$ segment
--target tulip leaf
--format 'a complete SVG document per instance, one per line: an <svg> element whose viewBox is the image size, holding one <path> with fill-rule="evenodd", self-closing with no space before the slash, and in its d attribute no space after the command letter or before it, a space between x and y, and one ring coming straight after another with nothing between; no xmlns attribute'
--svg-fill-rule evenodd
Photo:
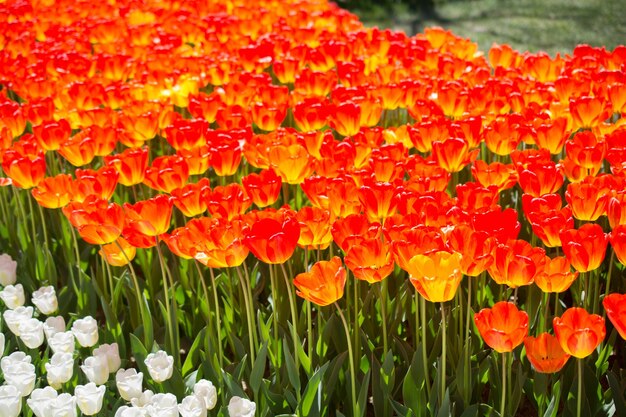
<svg viewBox="0 0 626 417"><path fill-rule="evenodd" d="M421 354L422 344L418 345L411 363L404 378L402 389L403 399L406 405L409 409L413 410L416 416L425 415L427 402L424 388L425 376L423 369L422 358Z"/></svg>
<svg viewBox="0 0 626 417"><path fill-rule="evenodd" d="M291 386L298 392L300 392L301 386L294 358L291 353L286 339L283 339L283 354L287 371L288 376Z"/></svg>
<svg viewBox="0 0 626 417"><path fill-rule="evenodd" d="M464 410L460 417L487 417L499 415L500 414L490 406L486 404L474 404Z"/></svg>
<svg viewBox="0 0 626 417"><path fill-rule="evenodd" d="M224 381L226 387L230 396L236 396L244 398L247 398L246 394L236 381L239 380L238 379L226 372L222 370L222 377Z"/></svg>
<svg viewBox="0 0 626 417"><path fill-rule="evenodd" d="M367 401L367 396L369 389L369 384L371 375L371 371L368 371L361 383L360 389L358 395L358 405L357 403L358 410L353 414L357 417L362 417L365 413Z"/></svg>
<svg viewBox="0 0 626 417"><path fill-rule="evenodd" d="M626 401L624 395L624 388L613 371L607 373L607 377L611 391L611 396L613 400L615 407L616 411L616 415L626 415Z"/></svg>
<svg viewBox="0 0 626 417"><path fill-rule="evenodd" d="M262 382L266 367L268 346L267 342L264 342L260 350L252 367L250 378L250 385L254 394L255 400L257 397L257 395Z"/></svg>
<svg viewBox="0 0 626 417"><path fill-rule="evenodd" d="M559 379L552 387L552 397L544 414L542 417L557 417L559 410L559 406L561 394L561 382Z"/></svg>
<svg viewBox="0 0 626 417"><path fill-rule="evenodd" d="M185 360L182 367L182 375L186 376L188 372L195 368L195 364L197 357L199 353L199 349L205 339L206 335L207 328L205 326L198 334L188 352Z"/></svg>
<svg viewBox="0 0 626 417"><path fill-rule="evenodd" d="M446 389L444 396L443 401L439 408L437 413L437 417L448 417L451 415L450 404L450 400L449 389Z"/></svg>
<svg viewBox="0 0 626 417"><path fill-rule="evenodd" d="M317 407L317 402L316 400L321 393L318 390L323 377L330 364L331 363L327 362L313 374L306 386L299 405L299 415L315 417L321 415L320 411Z"/></svg>

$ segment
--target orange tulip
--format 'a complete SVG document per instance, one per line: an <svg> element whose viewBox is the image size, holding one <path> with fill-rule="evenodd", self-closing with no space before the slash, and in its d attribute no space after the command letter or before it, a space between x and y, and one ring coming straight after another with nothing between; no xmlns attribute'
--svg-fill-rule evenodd
<svg viewBox="0 0 626 417"><path fill-rule="evenodd" d="M300 184L312 171L311 158L305 147L299 144L295 144L287 146L281 145L273 147L270 151L270 159L272 162L272 167L277 174L281 176L283 182L290 184Z"/></svg>
<svg viewBox="0 0 626 417"><path fill-rule="evenodd" d="M343 136L351 136L357 133L360 129L361 111L360 106L352 101L347 101L334 107L330 115L330 126Z"/></svg>
<svg viewBox="0 0 626 417"><path fill-rule="evenodd" d="M473 162L478 155L479 149L472 150L470 151L468 142L462 138L450 138L442 142L436 141L432 143L432 157L438 165L445 169L448 172L452 173L461 171L465 166Z"/></svg>
<svg viewBox="0 0 626 417"><path fill-rule="evenodd" d="M134 204L125 203L123 207L126 215L126 219L125 224L127 228L140 233L146 236L155 237L164 233L169 229L173 203L171 197L162 194L147 200L138 202Z"/></svg>
<svg viewBox="0 0 626 417"><path fill-rule="evenodd" d="M119 183L126 186L131 186L143 182L148 163L149 152L147 147L141 148L130 148L125 150L120 154L103 157L106 164L114 167L119 174Z"/></svg>
<svg viewBox="0 0 626 417"><path fill-rule="evenodd" d="M494 259L492 254L496 243L495 239L489 236L488 232L473 231L468 225L459 224L446 234L446 240L447 244L450 249L463 255L460 262L461 270L464 275L474 277L479 275L487 269L492 264Z"/></svg>
<svg viewBox="0 0 626 417"><path fill-rule="evenodd" d="M523 240L509 240L505 244L501 243L493 251L494 261L488 269L489 275L499 284L505 284L512 288L531 284L537 274L541 272L544 267L545 259L545 251L537 247L533 247L527 242Z"/></svg>
<svg viewBox="0 0 626 417"><path fill-rule="evenodd" d="M456 184L457 206L470 214L481 211L497 209L499 196L497 187L495 186L484 187L477 183L473 182L468 182L464 183Z"/></svg>
<svg viewBox="0 0 626 417"><path fill-rule="evenodd" d="M610 234L610 242L613 248L614 252L618 259L622 264L626 265L626 225L619 225L614 227Z"/></svg>
<svg viewBox="0 0 626 417"><path fill-rule="evenodd" d="M189 236L193 241L190 250L192 257L208 267L215 268L235 267L241 265L245 260L249 253L249 249L243 242L243 232L244 224L242 220L228 220L225 218L203 218L190 220L187 225L189 232Z"/></svg>
<svg viewBox="0 0 626 417"><path fill-rule="evenodd" d="M207 140L210 145L210 153L209 157L210 165L218 176L227 176L235 174L241 162L242 156L242 147L239 139L245 135L244 131L232 131L228 133L220 131L213 131Z"/></svg>
<svg viewBox="0 0 626 417"><path fill-rule="evenodd" d="M329 114L329 103L325 98L317 97L310 97L301 102L297 103L292 109L295 123L299 129L305 132L310 132L319 130L326 125Z"/></svg>
<svg viewBox="0 0 626 417"><path fill-rule="evenodd" d="M369 239L380 239L380 235L382 230L380 223L376 222L370 223L366 216L362 214L352 214L343 218L339 218L335 220L331 228L331 233L336 244L346 253L352 246L359 245L361 241Z"/></svg>
<svg viewBox="0 0 626 417"><path fill-rule="evenodd" d="M71 176L67 174L60 174L54 177L44 178L36 188L32 189L31 193L40 206L47 208L60 208L65 206L72 200L73 186L73 180Z"/></svg>
<svg viewBox="0 0 626 417"><path fill-rule="evenodd" d="M394 262L389 245L383 242L379 239L365 239L350 248L345 256L344 261L346 265L353 273L357 279L364 280L370 283L380 282L392 273L394 268Z"/></svg>
<svg viewBox="0 0 626 417"><path fill-rule="evenodd" d="M600 177L586 177L583 181L569 184L565 193L565 199L570 206L574 217L579 220L590 221L596 221L601 215L605 214L611 191L604 180L605 176Z"/></svg>
<svg viewBox="0 0 626 417"><path fill-rule="evenodd" d="M610 198L607 205L607 209L606 213L608 218L610 227L614 228L622 224L626 224L626 192L617 192Z"/></svg>
<svg viewBox="0 0 626 417"><path fill-rule="evenodd" d="M189 177L189 168L185 160L180 155L172 155L168 156L162 156L155 159L150 166L146 169L143 183L152 188L161 192L170 193L174 189L183 187L186 184Z"/></svg>
<svg viewBox="0 0 626 417"><path fill-rule="evenodd" d="M28 155L14 149L7 149L1 157L2 163L2 168L4 172L12 181L14 185L20 188L27 189L35 187L44 179L46 170L46 162L44 153L40 151L33 155Z"/></svg>
<svg viewBox="0 0 626 417"><path fill-rule="evenodd" d="M252 202L246 193L243 187L237 183L232 183L225 186L216 186L213 190L207 189L204 196L209 213L215 217L221 217L231 219L244 213L251 206Z"/></svg>
<svg viewBox="0 0 626 417"><path fill-rule="evenodd" d="M102 245L101 249L98 253L105 259L107 263L113 266L122 266L126 265L133 260L136 254L136 248L128 243L124 238L120 237L115 241L108 244Z"/></svg>
<svg viewBox="0 0 626 417"><path fill-rule="evenodd" d="M567 156L573 163L589 170L596 170L601 167L606 151L606 142L601 140L600 141L592 131L583 131L575 134L573 138L567 141L565 145Z"/></svg>
<svg viewBox="0 0 626 417"><path fill-rule="evenodd" d="M389 218L385 225L385 238L392 243L392 251L394 259L398 266L407 271L409 270L409 262L412 257L418 254L428 254L432 252L440 251L444 250L443 237L440 228L423 226L419 226L411 228L404 226L400 231L393 231L389 230L389 226L393 218Z"/></svg>
<svg viewBox="0 0 626 417"><path fill-rule="evenodd" d="M296 248L300 233L300 227L298 222L294 217L287 215L278 215L273 217L264 218L257 221L248 229L244 233L244 237L243 242L257 258L263 262L270 264L280 264L286 262L292 255Z"/></svg>
<svg viewBox="0 0 626 417"><path fill-rule="evenodd" d="M201 146L206 143L205 133L209 127L209 125L207 121L203 119L193 119L191 120L181 119L176 121L165 129L164 134L169 144L177 151L182 149L190 151Z"/></svg>
<svg viewBox="0 0 626 417"><path fill-rule="evenodd" d="M92 162L95 156L96 148L96 140L91 137L86 130L75 135L71 138L63 143L58 149L58 153L66 159L71 165L78 167L86 165Z"/></svg>
<svg viewBox="0 0 626 417"><path fill-rule="evenodd" d="M604 259L608 242L608 236L603 231L600 225L593 223L588 223L577 229L573 229L565 230L560 233L560 237L565 255L575 269L580 272L586 272L598 269Z"/></svg>
<svg viewBox="0 0 626 417"><path fill-rule="evenodd" d="M70 138L72 130L68 121L64 119L57 121L48 121L33 127L33 133L40 147L46 151L53 151L57 150Z"/></svg>
<svg viewBox="0 0 626 417"><path fill-rule="evenodd" d="M171 193L174 205L187 217L193 217L203 213L207 210L207 204L205 198L208 191L210 191L210 184L208 178L203 178L197 183L188 184L180 188L173 189Z"/></svg>
<svg viewBox="0 0 626 417"><path fill-rule="evenodd" d="M534 139L537 145L541 149L547 149L552 154L559 154L565 145L566 139L570 136L570 132L567 128L567 119L562 117L551 121L546 124L543 124L537 127Z"/></svg>
<svg viewBox="0 0 626 417"><path fill-rule="evenodd" d="M474 321L485 343L495 350L500 353L510 352L522 343L528 332L529 319L527 313L518 309L516 305L510 302L501 301L497 303L491 308L484 308L474 315Z"/></svg>
<svg viewBox="0 0 626 417"><path fill-rule="evenodd" d="M279 197L282 184L281 178L271 169L266 169L257 174L250 174L242 178L242 184L247 194L255 205L260 208L266 207L275 203Z"/></svg>
<svg viewBox="0 0 626 417"><path fill-rule="evenodd" d="M76 178L72 185L74 186L72 195L73 201L82 201L90 195L95 195L99 198L108 200L112 197L118 182L118 174L113 168L105 166L96 171L88 169L83 170L78 168L75 172Z"/></svg>
<svg viewBox="0 0 626 417"><path fill-rule="evenodd" d="M593 128L606 120L609 116L609 110L606 102L600 97L583 96L574 99L570 99L569 107L573 124L574 130L581 128Z"/></svg>
<svg viewBox="0 0 626 417"><path fill-rule="evenodd" d="M201 175L208 171L210 167L210 148L205 145L197 147L191 150L186 150L182 149L176 152L176 154L182 157L186 161L189 168L189 176L197 175Z"/></svg>
<svg viewBox="0 0 626 417"><path fill-rule="evenodd" d="M443 302L451 300L454 296L463 277L461 269L461 262L462 256L459 252L436 251L423 255L419 254L412 257L409 261L407 267L410 277L410 281L419 293L427 300L433 302Z"/></svg>
<svg viewBox="0 0 626 417"><path fill-rule="evenodd" d="M294 280L294 284L297 289L296 293L301 297L319 306L325 306L333 303L343 297L346 278L346 272L339 257L334 257L329 261L321 261L314 264L309 272L298 274Z"/></svg>
<svg viewBox="0 0 626 417"><path fill-rule="evenodd" d="M514 186L517 182L517 172L512 164L503 164L499 162L494 162L490 164L481 160L475 160L471 168L471 172L476 181L484 187L488 187L494 185L498 188L498 192L501 192Z"/></svg>
<svg viewBox="0 0 626 417"><path fill-rule="evenodd" d="M311 249L326 249L333 240L331 232L331 228L330 211L313 207L304 207L296 213L296 218L300 224L300 236L298 242L299 247Z"/></svg>
<svg viewBox="0 0 626 417"><path fill-rule="evenodd" d="M104 245L115 241L121 234L123 229L125 217L122 208L118 205L92 195L87 197L83 202L72 202L65 206L62 211L84 240L91 244Z"/></svg>
<svg viewBox="0 0 626 417"><path fill-rule="evenodd" d="M590 314L583 308L574 307L566 310L561 317L554 317L553 322L553 326L555 334L561 346L566 353L577 358L584 358L590 355L604 339L606 334L605 321L601 316L594 314Z"/></svg>
<svg viewBox="0 0 626 417"><path fill-rule="evenodd" d="M571 356L563 350L556 337L548 333L543 332L537 338L529 336L524 339L524 344L526 351L526 355L536 372L545 373L554 373L560 371L565 365Z"/></svg>
<svg viewBox="0 0 626 417"><path fill-rule="evenodd" d="M528 218L531 224L533 232L540 238L545 246L550 247L557 247L561 246L560 232L563 230L572 229L574 226L574 220L572 216L571 210L568 206L560 210L553 210L545 212L528 213Z"/></svg>
<svg viewBox="0 0 626 417"><path fill-rule="evenodd" d="M537 162L527 164L525 169L521 170L519 177L519 184L524 192L533 196L538 197L543 195L556 193L563 185L564 179L561 166L551 161L543 163Z"/></svg>
<svg viewBox="0 0 626 417"><path fill-rule="evenodd" d="M397 200L395 196L399 191L399 187L387 182L381 182L368 180L358 189L358 197L365 213L371 222L383 220L388 217L394 214L397 208Z"/></svg>
<svg viewBox="0 0 626 417"><path fill-rule="evenodd" d="M505 243L510 239L516 239L521 228L516 209L508 208L502 211L496 209L483 212L479 212L472 214L471 220L471 224L474 230L487 232L499 242Z"/></svg>
<svg viewBox="0 0 626 417"><path fill-rule="evenodd" d="M626 294L613 293L605 296L603 300L603 305L609 319L622 338L626 340Z"/></svg>
<svg viewBox="0 0 626 417"><path fill-rule="evenodd" d="M566 291L576 279L579 273L577 272L572 272L570 263L565 256L557 256L559 257L552 258L546 257L546 261L543 270L536 274L534 281L537 286L545 293L560 293Z"/></svg>

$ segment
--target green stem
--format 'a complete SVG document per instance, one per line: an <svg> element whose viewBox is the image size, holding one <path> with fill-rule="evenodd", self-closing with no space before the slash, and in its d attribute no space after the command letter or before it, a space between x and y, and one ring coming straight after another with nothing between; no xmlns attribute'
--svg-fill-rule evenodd
<svg viewBox="0 0 626 417"><path fill-rule="evenodd" d="M216 327L218 340L217 344L220 372L224 369L224 358L222 346L221 321L221 316L220 312L218 294L215 276L214 273L213 268L209 268L212 289L215 307Z"/></svg>
<svg viewBox="0 0 626 417"><path fill-rule="evenodd" d="M257 333L256 331L257 327L256 320L256 316L254 313L254 299L252 291L251 279L246 266L244 262L243 266L245 281L244 280L245 289L247 292L250 303L250 311L253 333L252 331L254 345L255 347L255 351L258 350L259 344Z"/></svg>
<svg viewBox="0 0 626 417"><path fill-rule="evenodd" d="M440 389L440 407L442 406L444 401L446 388L446 371L447 337L447 328L445 310L445 306L443 301L440 306L441 311L442 327L442 356L441 360Z"/></svg>
<svg viewBox="0 0 626 417"><path fill-rule="evenodd" d="M549 318L549 301L550 293L546 292L543 295L543 302L542 300L543 308L544 312L542 321L540 323L540 332L544 332L547 327L547 325Z"/></svg>
<svg viewBox="0 0 626 417"><path fill-rule="evenodd" d="M272 301L273 313L272 312L273 320L273 328L274 342L278 343L279 339L278 334L279 327L278 319L278 315L277 290L276 292L277 286L275 274L274 267L273 263L268 265L270 273L270 280ZM278 347L275 353L278 354Z"/></svg>
<svg viewBox="0 0 626 417"><path fill-rule="evenodd" d="M296 303L293 292L293 286L290 282L287 272L283 263L280 264L282 270L288 296L290 307L292 322L291 330L293 343L293 352L295 364L296 372L296 378L300 379L299 378L300 372L298 352L298 343L299 339L297 335L297 329L298 319L296 309ZM299 390L296 391L296 395L299 405L301 397L301 394Z"/></svg>
<svg viewBox="0 0 626 417"><path fill-rule="evenodd" d="M425 375L425 383L427 390L427 396L429 399L431 390L430 383L430 370L428 365L427 342L426 312L426 300L422 296L418 295L420 302L420 309L422 337L421 343L422 345L422 356Z"/></svg>
<svg viewBox="0 0 626 417"><path fill-rule="evenodd" d="M612 275L613 268L614 262L615 252L611 247L611 256L609 262L608 270L607 274L606 285L604 293L604 296L610 294L610 287ZM603 309L603 318L606 318L606 311L607 310Z"/></svg>
<svg viewBox="0 0 626 417"><path fill-rule="evenodd" d="M348 325L344 315L336 301L334 304L342 321L345 333L348 349L350 371L351 385L351 389L352 409L354 417L360 416L360 413L358 409L358 403L356 393L356 381L355 362L353 353L351 340Z"/></svg>
<svg viewBox="0 0 626 417"><path fill-rule="evenodd" d="M171 322L171 307L169 297L169 288L168 281L163 258L159 245L158 237L155 236L156 246L161 271L162 281L164 289L164 293L165 305L167 316L167 330L170 347L170 353L176 357L180 356L175 349L174 332L173 326Z"/></svg>
<svg viewBox="0 0 626 417"><path fill-rule="evenodd" d="M582 401L582 392L583 370L583 359L579 359L577 360L578 370L578 375L577 398L577 417L581 417Z"/></svg>
<svg viewBox="0 0 626 417"><path fill-rule="evenodd" d="M465 329L466 327L465 341L468 345L466 350L467 354L465 360L465 366L467 379L466 386L469 390L471 398L471 348L469 345L471 345L470 329L471 323L471 319L472 287L472 277L467 277L468 281L468 290L467 307Z"/></svg>
<svg viewBox="0 0 626 417"><path fill-rule="evenodd" d="M247 320L247 324L250 351L251 365L254 365L255 361L255 351L254 338L253 334L254 332L252 318L252 308L250 299L248 297L247 285L244 281L244 279L239 267L235 267L238 278L242 287Z"/></svg>
<svg viewBox="0 0 626 417"><path fill-rule="evenodd" d="M507 388L507 383L506 385L507 380L506 375L507 377L506 366L506 353L502 353L502 383L501 404L500 415L501 417L505 417L506 396Z"/></svg>
<svg viewBox="0 0 626 417"><path fill-rule="evenodd" d="M359 361L361 356L360 354L361 350L360 345L360 331L357 329L360 329L359 322L359 302L358 304L359 296L359 281L356 277L352 280L353 286L354 297L353 304L353 325L355 330L354 339L354 350L359 357ZM349 277L349 272L347 272L347 277Z"/></svg>
<svg viewBox="0 0 626 417"><path fill-rule="evenodd" d="M384 358L388 350L388 336L386 315L386 308L388 292L388 283L386 278L381 283L380 292L381 300L380 298L381 308L381 313L383 345L383 349L384 349L382 357Z"/></svg>

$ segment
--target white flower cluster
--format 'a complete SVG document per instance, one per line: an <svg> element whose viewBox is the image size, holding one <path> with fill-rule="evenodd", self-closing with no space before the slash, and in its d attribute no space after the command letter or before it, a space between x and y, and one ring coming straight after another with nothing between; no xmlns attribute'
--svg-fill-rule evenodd
<svg viewBox="0 0 626 417"><path fill-rule="evenodd" d="M115 374L115 383L120 396L129 403L116 410L115 417L204 417L217 405L217 392L212 382L202 379L195 383L192 394L185 397L179 405L175 395L167 393L154 394L151 390L143 390L143 373L133 369L121 369L121 360L117 343L101 345L93 349L92 355L83 360L80 368L90 383L75 386L74 395L57 392L73 378L77 343L84 348L96 347L99 339L97 320L89 316L75 320L68 331L63 316L50 316L58 310L58 302L54 288L50 286L41 288L33 293L31 300L41 315L48 316L44 322L35 317L35 309L27 305L23 286L16 283L16 264L8 255L0 254L0 298L6 307L2 315L8 329L29 349L39 348L46 340L53 355L44 365L48 387L35 389L37 375L31 357L19 350L3 358L5 347L5 335L0 331L0 367L4 376L4 385L0 386L0 417L16 417L21 415L23 398L35 417L77 417L77 407L84 416L95 415L101 411L108 381L111 374ZM152 380L157 383L164 382L173 376L174 358L162 350L148 355L144 362ZM228 406L229 417L254 417L257 405L246 399L233 397Z"/></svg>

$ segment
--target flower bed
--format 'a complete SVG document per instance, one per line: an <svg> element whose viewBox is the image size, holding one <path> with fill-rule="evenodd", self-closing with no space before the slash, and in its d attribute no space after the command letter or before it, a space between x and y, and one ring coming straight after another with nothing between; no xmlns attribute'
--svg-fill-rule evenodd
<svg viewBox="0 0 626 417"><path fill-rule="evenodd" d="M401 32L365 28L353 15L326 1L105 2L30 0L0 4L0 158L3 176L0 180L0 278L3 315L0 339L4 348L0 409L2 416L33 415L174 416L331 415L335 416L626 415L623 311L626 307L622 262L626 262L626 126L626 46L611 51L582 45L565 57L516 52L506 45L495 45L484 55L473 42L436 27L410 38Z"/></svg>

